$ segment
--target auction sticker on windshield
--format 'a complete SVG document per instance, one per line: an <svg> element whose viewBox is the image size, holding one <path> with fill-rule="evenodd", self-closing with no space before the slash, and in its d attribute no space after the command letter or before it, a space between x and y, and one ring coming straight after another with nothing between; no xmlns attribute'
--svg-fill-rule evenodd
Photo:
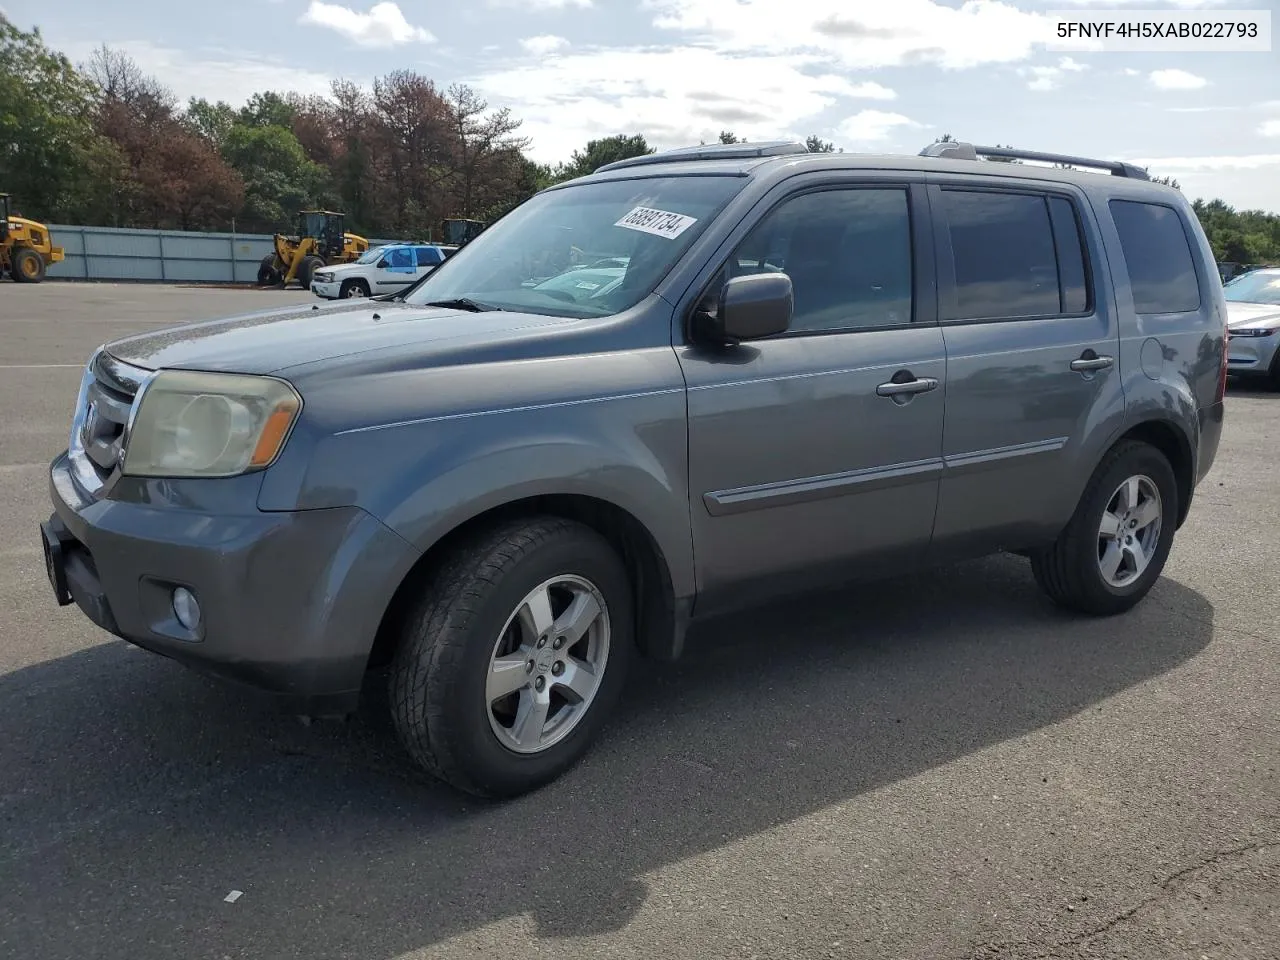
<svg viewBox="0 0 1280 960"><path fill-rule="evenodd" d="M684 215L641 206L636 206L613 225L671 239L676 238L696 222L696 218Z"/></svg>

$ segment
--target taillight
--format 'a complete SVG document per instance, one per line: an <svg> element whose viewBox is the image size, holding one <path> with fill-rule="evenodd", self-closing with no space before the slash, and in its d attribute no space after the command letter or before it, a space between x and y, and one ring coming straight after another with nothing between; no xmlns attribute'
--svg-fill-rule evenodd
<svg viewBox="0 0 1280 960"><path fill-rule="evenodd" d="M1225 399L1229 366L1228 359L1228 347L1230 336L1229 328L1224 323L1222 346L1222 352L1219 382L1217 391L1216 402L1221 402Z"/></svg>

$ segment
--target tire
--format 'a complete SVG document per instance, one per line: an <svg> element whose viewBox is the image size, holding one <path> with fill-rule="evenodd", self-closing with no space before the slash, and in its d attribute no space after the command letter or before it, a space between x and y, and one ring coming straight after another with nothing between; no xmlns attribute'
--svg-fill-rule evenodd
<svg viewBox="0 0 1280 960"><path fill-rule="evenodd" d="M356 279L344 282L341 286L339 296L342 298L366 298L370 296L370 292L368 284L363 279Z"/></svg>
<svg viewBox="0 0 1280 960"><path fill-rule="evenodd" d="M312 277L316 270L324 266L324 261L321 257L313 255L309 255L305 257L300 265L296 275L299 282L304 290L309 290Z"/></svg>
<svg viewBox="0 0 1280 960"><path fill-rule="evenodd" d="M1031 564L1037 584L1058 606L1094 616L1110 616L1125 612L1141 601L1161 574L1172 546L1177 519L1178 503L1177 481L1169 461L1159 450L1144 442L1124 441L1111 450L1096 469L1068 525L1052 545L1032 553ZM1103 539L1101 527L1109 506L1115 506L1111 516L1126 517L1133 506L1118 498L1122 484L1139 490L1139 507L1118 540ZM1121 561L1116 577L1109 580L1103 570L1103 559L1112 560L1118 550ZM1133 546L1145 547L1146 564L1135 577ZM1155 499L1158 513L1153 531L1147 522L1151 508L1145 507L1146 499Z"/></svg>
<svg viewBox="0 0 1280 960"><path fill-rule="evenodd" d="M14 281L24 283L39 283L46 277L46 265L42 256L35 250L29 247L14 247L11 251L11 273Z"/></svg>
<svg viewBox="0 0 1280 960"><path fill-rule="evenodd" d="M477 797L492 799L518 796L554 780L579 761L615 707L635 652L632 591L625 566L606 539L582 524L555 517L517 519L482 532L452 552L436 569L403 620L401 639L392 664L389 689L393 720L399 738L414 761L436 778ZM587 634L556 654L553 641L540 648L520 615L524 600L547 582L571 580L588 611L591 597L602 611ZM523 749L516 742L513 706L529 706L539 682L551 704L544 746L526 734ZM519 686L516 692L490 703L488 685L491 674ZM574 676L584 681L587 697L566 713L566 685ZM495 658L509 654L516 638L529 645L506 660L511 667L502 674L491 671ZM583 664L594 652L598 660L595 683L579 665L558 673L556 663ZM558 588L551 591L551 615L562 614ZM535 621L544 626L552 617L546 614ZM560 660L571 649L572 659Z"/></svg>
<svg viewBox="0 0 1280 960"><path fill-rule="evenodd" d="M268 254L261 259L257 275L257 282L259 286L266 286L273 285L279 282L280 274L276 266L274 254Z"/></svg>

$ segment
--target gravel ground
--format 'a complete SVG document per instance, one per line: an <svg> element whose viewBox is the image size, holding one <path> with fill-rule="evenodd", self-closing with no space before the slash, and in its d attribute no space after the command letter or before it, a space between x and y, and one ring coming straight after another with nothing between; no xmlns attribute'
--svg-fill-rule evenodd
<svg viewBox="0 0 1280 960"><path fill-rule="evenodd" d="M1062 615L1039 596L1024 560L1000 557L774 608L702 629L684 663L640 671L620 715L583 764L548 790L504 805L477 805L417 775L391 740L377 698L351 722L304 725L251 694L215 683L109 637L49 596L35 526L49 512L45 465L63 447L81 365L99 342L155 325L308 299L307 293L52 282L37 286L0 285L0 624L0 957L23 958L244 958L575 957L822 958L1273 958L1280 954L1280 590L1280 393L1232 389L1221 454L1176 542L1165 576L1139 610L1102 624Z"/></svg>

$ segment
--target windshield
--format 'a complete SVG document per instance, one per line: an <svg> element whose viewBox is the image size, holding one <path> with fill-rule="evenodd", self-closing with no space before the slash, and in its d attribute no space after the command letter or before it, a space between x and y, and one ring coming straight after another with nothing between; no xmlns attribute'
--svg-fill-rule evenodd
<svg viewBox="0 0 1280 960"><path fill-rule="evenodd" d="M359 257L355 262L358 264L369 264L377 262L389 247L385 246L372 247Z"/></svg>
<svg viewBox="0 0 1280 960"><path fill-rule="evenodd" d="M745 184L744 178L724 176L685 176L586 183L536 195L471 241L405 298L415 305L466 299L490 308L580 318L606 316L626 310L646 297L724 205Z"/></svg>
<svg viewBox="0 0 1280 960"><path fill-rule="evenodd" d="M1267 304L1280 304L1280 271L1254 271L1235 278L1224 285L1224 293L1227 301Z"/></svg>

